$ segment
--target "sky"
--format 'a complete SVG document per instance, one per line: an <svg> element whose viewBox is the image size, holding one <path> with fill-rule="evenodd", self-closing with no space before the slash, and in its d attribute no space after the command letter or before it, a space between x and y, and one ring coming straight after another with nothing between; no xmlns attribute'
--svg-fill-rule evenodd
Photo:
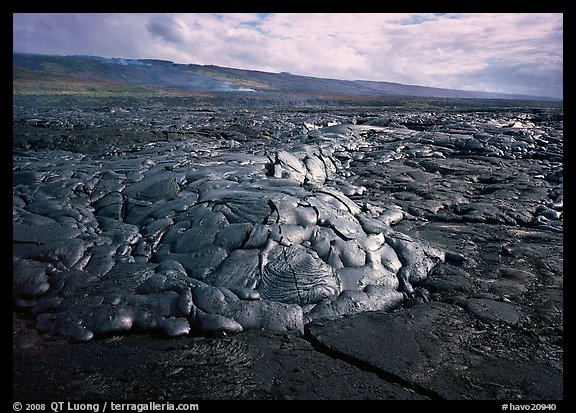
<svg viewBox="0 0 576 413"><path fill-rule="evenodd" d="M383 81L445 88L534 95L563 98L563 13L355 13L161 13L15 13L13 17L13 51L54 55L88 55L108 57L162 59L184 64L193 63L338 79Z"/></svg>

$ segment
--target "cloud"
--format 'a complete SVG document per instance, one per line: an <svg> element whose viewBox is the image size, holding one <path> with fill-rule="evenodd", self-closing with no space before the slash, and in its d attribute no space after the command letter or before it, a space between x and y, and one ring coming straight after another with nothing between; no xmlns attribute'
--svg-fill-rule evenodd
<svg viewBox="0 0 576 413"><path fill-rule="evenodd" d="M508 63L500 64L490 65L476 72L461 76L460 80L464 85L469 84L464 88L471 89L474 87L481 89L490 89L496 92L526 94L540 96L546 95L555 96L562 96L563 81L561 72L555 70L544 65L535 66L530 64L518 63L512 64Z"/></svg>
<svg viewBox="0 0 576 413"><path fill-rule="evenodd" d="M146 26L147 30L153 37L157 37L167 42L181 44L184 40L183 32L184 28L183 24L176 20L173 16L165 15L160 15L156 16L153 16L148 22Z"/></svg>
<svg viewBox="0 0 576 413"><path fill-rule="evenodd" d="M563 52L563 14L509 13L481 14L383 13L283 13L277 14L233 13L155 14L136 13L132 14L14 14L14 51L53 54L90 54L111 57L165 59L180 63L198 63L276 72L284 71L309 76L387 81L440 87L536 94L546 96L562 96Z"/></svg>

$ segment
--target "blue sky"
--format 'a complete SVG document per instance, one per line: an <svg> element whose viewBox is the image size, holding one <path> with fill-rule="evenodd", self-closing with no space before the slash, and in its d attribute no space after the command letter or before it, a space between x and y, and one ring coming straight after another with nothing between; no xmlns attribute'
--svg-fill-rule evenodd
<svg viewBox="0 0 576 413"><path fill-rule="evenodd" d="M18 13L13 15L13 49L18 52L65 55L78 54L110 57L163 59L181 63L211 64L230 67L352 80L362 79L449 88L525 94L540 96L563 97L563 15L559 13L542 14L538 13L393 13L389 14L373 13L295 13L186 13L182 14L112 13Z"/></svg>

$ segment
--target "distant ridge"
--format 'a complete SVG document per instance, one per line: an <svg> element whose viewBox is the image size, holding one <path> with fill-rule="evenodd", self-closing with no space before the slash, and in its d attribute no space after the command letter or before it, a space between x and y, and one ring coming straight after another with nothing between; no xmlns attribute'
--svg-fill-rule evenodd
<svg viewBox="0 0 576 413"><path fill-rule="evenodd" d="M330 79L296 75L284 72L276 73L221 67L212 65L178 64L165 60L110 58L91 56L57 56L13 53L13 76L14 94L54 93L71 94L95 94L102 93L123 95L133 93L145 94L160 90L175 95L180 94L231 92L272 92L290 94L337 97L341 96L362 98L397 97L464 98L561 101L561 99L547 97L437 88L380 81Z"/></svg>

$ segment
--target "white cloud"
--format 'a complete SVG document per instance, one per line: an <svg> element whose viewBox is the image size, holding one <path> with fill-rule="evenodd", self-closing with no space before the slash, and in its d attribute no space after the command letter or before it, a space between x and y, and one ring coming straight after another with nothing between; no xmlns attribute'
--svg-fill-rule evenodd
<svg viewBox="0 0 576 413"><path fill-rule="evenodd" d="M334 78L377 80L442 87L507 91L520 94L524 90L543 95L562 96L563 46L563 14L384 14L370 13L348 14L230 14L14 14L14 49L18 51L53 54L89 54L113 57L166 59L181 63L214 64L224 66ZM512 73L514 81L507 89Z"/></svg>

